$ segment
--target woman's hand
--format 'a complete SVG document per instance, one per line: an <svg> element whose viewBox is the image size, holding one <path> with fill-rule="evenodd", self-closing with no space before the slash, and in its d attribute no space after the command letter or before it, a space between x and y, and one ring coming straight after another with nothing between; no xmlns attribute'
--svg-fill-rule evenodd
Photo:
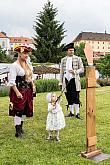
<svg viewBox="0 0 110 165"><path fill-rule="evenodd" d="M12 87L16 94L17 98L23 99L23 96L22 95L17 88L15 84L13 87Z"/></svg>
<svg viewBox="0 0 110 165"><path fill-rule="evenodd" d="M33 93L36 93L36 87L37 86L33 85Z"/></svg>
<svg viewBox="0 0 110 165"><path fill-rule="evenodd" d="M23 98L22 94L18 91L16 94L17 98L23 99Z"/></svg>

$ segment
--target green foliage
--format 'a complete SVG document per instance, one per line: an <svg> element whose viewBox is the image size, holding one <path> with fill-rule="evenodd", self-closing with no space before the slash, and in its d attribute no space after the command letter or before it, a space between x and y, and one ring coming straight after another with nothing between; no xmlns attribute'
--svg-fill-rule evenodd
<svg viewBox="0 0 110 165"><path fill-rule="evenodd" d="M39 62L43 63L48 62L52 62L59 63L63 55L62 54L62 50L63 44L61 44L61 42L65 36L64 35L65 32L63 27L64 23L60 24L55 18L57 14L58 10L55 8L53 8L53 4L48 0L48 1L44 6L43 11L40 11L36 17L36 19L34 28L35 32L35 36L34 38L36 50L32 52L34 53L33 54L36 58L38 63Z"/></svg>
<svg viewBox="0 0 110 165"><path fill-rule="evenodd" d="M86 87L86 78L85 77L81 77L80 81L81 83L81 89L85 89Z"/></svg>
<svg viewBox="0 0 110 165"><path fill-rule="evenodd" d="M104 57L99 59L100 60L95 61L95 65L97 69L102 75L106 77L110 77L110 55L105 55Z"/></svg>
<svg viewBox="0 0 110 165"><path fill-rule="evenodd" d="M75 55L80 56L82 59L84 66L85 66L89 65L87 64L87 60L84 52L85 44L86 43L81 42L79 46L75 46Z"/></svg>
<svg viewBox="0 0 110 165"><path fill-rule="evenodd" d="M12 62L12 60L11 56L6 54L6 51L2 50L1 46L0 49L0 63L5 63L9 62L7 63Z"/></svg>
<svg viewBox="0 0 110 165"><path fill-rule="evenodd" d="M36 87L37 93L45 92L58 91L60 90L59 87L58 83L59 85L59 81L56 79L39 79L38 81L37 79L35 83ZM81 88L84 89L85 89L86 85L86 82L85 77L82 77L81 80Z"/></svg>
<svg viewBox="0 0 110 165"><path fill-rule="evenodd" d="M56 79L46 79L42 80L44 79L38 79L40 80L36 80L35 82L37 93L45 92L58 91L59 90L59 86L58 85L59 81Z"/></svg>
<svg viewBox="0 0 110 165"><path fill-rule="evenodd" d="M47 141L46 138L48 136L48 132L46 130L47 105L46 96L47 93L39 93L34 100L34 114L33 118L26 118L24 122L24 129L25 133L23 138L19 139L15 138L15 130L13 121L13 117L8 117L8 113L9 97L0 97L0 165L93 165L97 164L104 165L110 165L110 159L108 159L99 163L95 163L91 159L86 159L80 156L80 152L86 151L86 98L86 94L85 90L82 90L80 100L81 98L82 105L80 109L80 113L83 120L79 120L75 118L65 118L66 122L66 127L60 131L60 138L61 140L58 144L55 140L51 141ZM109 111L110 107L110 87L104 87L96 89L96 124L97 144L97 148L100 148L103 153L110 153L110 115ZM61 105L65 116L69 113L66 109L66 100L63 94ZM59 92L56 93L59 95Z"/></svg>
<svg viewBox="0 0 110 165"><path fill-rule="evenodd" d="M56 79L39 79L35 81L35 82L37 93L47 92L58 91L60 90L58 83L59 85L59 81ZM9 87L5 86L0 86L0 96L4 97L2 96L8 96L9 94ZM86 81L85 77L81 77L81 88L84 89L86 88Z"/></svg>
<svg viewBox="0 0 110 165"><path fill-rule="evenodd" d="M8 96L9 94L9 87L5 86L0 86L0 97Z"/></svg>

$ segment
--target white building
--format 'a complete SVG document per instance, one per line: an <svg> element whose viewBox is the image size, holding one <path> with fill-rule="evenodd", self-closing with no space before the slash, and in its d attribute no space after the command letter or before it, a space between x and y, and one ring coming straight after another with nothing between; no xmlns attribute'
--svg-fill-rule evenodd
<svg viewBox="0 0 110 165"><path fill-rule="evenodd" d="M33 50L35 48L33 42L34 42L33 39L32 39L25 37L9 37L10 41L10 46L12 51L13 51L15 47L20 46L24 46L31 47Z"/></svg>
<svg viewBox="0 0 110 165"><path fill-rule="evenodd" d="M6 36L6 33L2 32L0 32L0 46L2 49L3 50L7 52L7 55L10 49L11 49L10 46L10 41L9 37Z"/></svg>
<svg viewBox="0 0 110 165"><path fill-rule="evenodd" d="M107 54L110 54L110 34L106 33L107 32L103 33L99 33L87 32L82 32L72 41L76 44L74 45L79 45L81 42L88 43L90 44L93 51L93 57L94 59L98 59L103 56Z"/></svg>

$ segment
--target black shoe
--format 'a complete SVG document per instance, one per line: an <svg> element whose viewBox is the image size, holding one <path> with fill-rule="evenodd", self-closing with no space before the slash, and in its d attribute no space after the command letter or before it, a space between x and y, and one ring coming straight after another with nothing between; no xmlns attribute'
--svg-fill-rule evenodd
<svg viewBox="0 0 110 165"><path fill-rule="evenodd" d="M16 129L15 137L20 138L22 138L21 127L20 125L16 125L15 127Z"/></svg>
<svg viewBox="0 0 110 165"><path fill-rule="evenodd" d="M23 121L21 121L21 126L20 124L21 129L21 133L24 134L23 125Z"/></svg>
<svg viewBox="0 0 110 165"><path fill-rule="evenodd" d="M60 141L59 137L56 137L56 141L59 142L60 142Z"/></svg>
<svg viewBox="0 0 110 165"><path fill-rule="evenodd" d="M51 136L49 136L45 139L48 140L53 140L53 137Z"/></svg>
<svg viewBox="0 0 110 165"><path fill-rule="evenodd" d="M77 119L81 119L80 116L79 112L76 116Z"/></svg>
<svg viewBox="0 0 110 165"><path fill-rule="evenodd" d="M74 117L74 113L73 115L71 112L66 116L64 117Z"/></svg>

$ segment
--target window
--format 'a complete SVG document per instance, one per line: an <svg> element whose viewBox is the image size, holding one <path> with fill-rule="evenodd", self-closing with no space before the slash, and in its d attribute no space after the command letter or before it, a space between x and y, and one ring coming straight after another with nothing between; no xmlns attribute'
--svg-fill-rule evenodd
<svg viewBox="0 0 110 165"><path fill-rule="evenodd" d="M2 46L4 49L5 45L5 41L2 42Z"/></svg>

